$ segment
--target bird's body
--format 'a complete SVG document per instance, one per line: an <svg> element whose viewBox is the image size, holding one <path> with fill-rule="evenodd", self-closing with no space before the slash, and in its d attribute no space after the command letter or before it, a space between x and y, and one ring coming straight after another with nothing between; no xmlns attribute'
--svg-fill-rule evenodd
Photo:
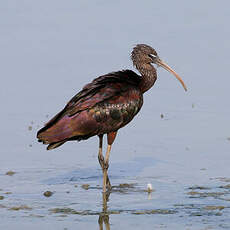
<svg viewBox="0 0 230 230"><path fill-rule="evenodd" d="M141 77L129 70L123 70L125 71L114 72L97 78L90 83L83 87L81 91L69 101L63 110L47 123L45 127L38 132L38 138L46 144L49 144L48 149L54 148L69 140L84 140L95 135L99 135L117 131L119 129L129 123L139 111L143 103L143 95L138 86L141 81Z"/></svg>
<svg viewBox="0 0 230 230"><path fill-rule="evenodd" d="M156 70L151 63L154 63L163 67L174 74L186 89L185 85L178 75L166 64L160 60L155 50L149 46L140 44L136 46L133 50L131 57L135 66L141 74L141 76L130 70L126 70L110 73L99 77L95 79L90 83L84 86L82 90L69 101L63 110L47 123L43 128L38 131L37 136L38 140L48 145L47 149L53 149L71 140L84 140L96 135L100 138L98 158L104 174L103 181L103 191L106 192L106 187L111 188L107 173L109 157L111 146L116 136L117 131L131 121L141 108L143 103L143 93L153 86L157 78ZM108 134L108 146L105 159L102 154L102 138L104 134Z"/></svg>

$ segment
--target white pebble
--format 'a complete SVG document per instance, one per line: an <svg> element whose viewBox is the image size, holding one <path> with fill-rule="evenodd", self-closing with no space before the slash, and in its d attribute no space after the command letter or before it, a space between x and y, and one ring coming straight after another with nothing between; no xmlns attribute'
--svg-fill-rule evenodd
<svg viewBox="0 0 230 230"><path fill-rule="evenodd" d="M153 188L152 190L152 184L148 183L147 186L147 190L148 192L152 192Z"/></svg>

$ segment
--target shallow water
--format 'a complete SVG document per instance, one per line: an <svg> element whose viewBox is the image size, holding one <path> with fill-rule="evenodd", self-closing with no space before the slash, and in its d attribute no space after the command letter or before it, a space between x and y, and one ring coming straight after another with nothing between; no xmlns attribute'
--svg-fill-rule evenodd
<svg viewBox="0 0 230 230"><path fill-rule="evenodd" d="M170 1L158 2L148 1L144 4L140 1L124 1L108 2L103 0L94 2L84 1L38 1L19 0L0 2L0 11L3 19L0 23L0 55L1 69L0 100L2 107L1 119L0 204L0 228L5 229L102 229L103 222L105 229L229 229L230 197L230 136L229 125L230 109L228 101L230 79L228 65L230 58L229 48L230 30L229 1L198 1L192 2ZM111 181L114 186L105 210L101 193L102 175L97 159L98 139L95 137L81 143L68 143L59 148L49 152L35 138L38 129L66 104L65 103L85 84L95 77L108 72L132 67L129 57L132 47L138 43L146 43L155 47L160 56L180 74L188 86L186 94L177 81L168 73L158 68L158 80L152 89L145 95L143 108L131 124L120 130L112 149L109 172ZM153 192L149 194L146 190L149 183L153 185ZM46 191L53 192L52 196L46 197L42 194ZM16 172L12 175L5 175L10 171Z"/></svg>
<svg viewBox="0 0 230 230"><path fill-rule="evenodd" d="M144 172L147 167L143 166L142 173L135 171L133 166L143 160L136 158L124 171L119 169L119 164L112 164L110 173L112 182L115 185L109 198L107 210L103 211L101 188L101 177L99 169L78 167L70 168L22 169L17 171L13 176L1 175L1 193L4 197L0 206L2 222L0 226L9 229L16 229L19 224L21 229L32 227L39 230L41 227L54 229L93 228L102 225L104 218L107 226L110 225L111 229L120 227L129 229L152 228L177 229L206 229L229 228L230 200L230 178L208 178L204 184L199 181L195 184L190 184L185 180L181 180L174 176L164 176L156 172L151 176L150 171L157 171L158 165L148 172ZM151 183L154 189L150 194L146 190L146 184ZM43 195L44 191L52 191L53 195L47 198ZM200 176L206 177L206 170L200 170ZM132 177L126 174L130 170ZM148 161L156 161L149 157ZM159 162L155 165L163 164ZM167 164L163 163L166 168ZM87 183L88 187L84 188Z"/></svg>

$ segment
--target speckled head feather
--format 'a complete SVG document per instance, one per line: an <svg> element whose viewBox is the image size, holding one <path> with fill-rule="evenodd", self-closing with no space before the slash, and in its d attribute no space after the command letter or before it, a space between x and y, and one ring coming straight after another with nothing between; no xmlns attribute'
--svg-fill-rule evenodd
<svg viewBox="0 0 230 230"><path fill-rule="evenodd" d="M149 64L153 62L153 58L156 57L158 57L157 53L152 47L145 44L139 44L134 47L132 52L131 54L131 58L135 67L138 69L139 69L141 65L145 64Z"/></svg>

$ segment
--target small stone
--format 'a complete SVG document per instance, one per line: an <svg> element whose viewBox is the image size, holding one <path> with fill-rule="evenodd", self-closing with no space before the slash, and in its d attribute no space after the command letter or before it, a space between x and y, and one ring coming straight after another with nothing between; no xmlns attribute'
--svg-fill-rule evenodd
<svg viewBox="0 0 230 230"><path fill-rule="evenodd" d="M0 200L3 200L4 198L4 196L0 196Z"/></svg>
<svg viewBox="0 0 230 230"><path fill-rule="evenodd" d="M164 117L164 115L162 114L160 116L162 120Z"/></svg>
<svg viewBox="0 0 230 230"><path fill-rule="evenodd" d="M86 190L88 190L90 185L88 184L83 184L81 187Z"/></svg>
<svg viewBox="0 0 230 230"><path fill-rule="evenodd" d="M76 188L79 186L76 184L73 186Z"/></svg>
<svg viewBox="0 0 230 230"><path fill-rule="evenodd" d="M49 197L53 195L53 192L49 191L47 191L43 193L44 196Z"/></svg>
<svg viewBox="0 0 230 230"><path fill-rule="evenodd" d="M17 172L11 171L9 171L5 173L5 175L12 176Z"/></svg>

